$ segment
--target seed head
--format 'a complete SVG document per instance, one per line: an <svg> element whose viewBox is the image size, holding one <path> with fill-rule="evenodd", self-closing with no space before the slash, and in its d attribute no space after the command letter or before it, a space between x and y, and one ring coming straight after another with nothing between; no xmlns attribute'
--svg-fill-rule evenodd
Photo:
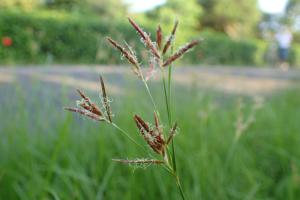
<svg viewBox="0 0 300 200"><path fill-rule="evenodd" d="M178 23L178 20L175 20L175 21L171 34L168 39L165 45L164 46L163 51L163 55L166 53L175 37L175 35L179 21Z"/></svg>
<svg viewBox="0 0 300 200"><path fill-rule="evenodd" d="M200 42L199 40L195 40L193 41L192 41L181 48L175 53L168 58L163 64L163 67L165 67L169 65L173 62L179 58L189 50L193 48L195 46L199 44Z"/></svg>
<svg viewBox="0 0 300 200"><path fill-rule="evenodd" d="M69 111L73 112L78 113L85 116L97 121L105 121L105 117L104 119L103 117L90 112L87 110L83 110L78 108L74 108L67 107L63 108L68 111Z"/></svg>
<svg viewBox="0 0 300 200"><path fill-rule="evenodd" d="M157 153L161 155L165 155L165 142L162 134L160 130L157 130L155 127L154 129L149 127L148 123L145 122L142 118L135 114L134 119L139 130L150 147ZM158 123L157 121L156 123Z"/></svg>
<svg viewBox="0 0 300 200"><path fill-rule="evenodd" d="M128 19L130 23L138 33L141 37L142 39L145 43L145 44L149 49L154 56L158 59L160 59L160 57L159 53L157 49L151 40L148 34L144 32L134 20L129 17L128 18Z"/></svg>
<svg viewBox="0 0 300 200"><path fill-rule="evenodd" d="M112 118L111 113L110 105L108 101L108 97L107 96L104 82L102 77L100 74L100 80L102 92L102 96L103 102L106 112L109 122L112 122Z"/></svg>
<svg viewBox="0 0 300 200"><path fill-rule="evenodd" d="M149 159L136 159L132 160L124 159L112 159L113 161L122 163L127 164L162 164L165 162L161 160Z"/></svg>
<svg viewBox="0 0 300 200"><path fill-rule="evenodd" d="M115 48L121 52L122 54L128 61L130 63L137 67L139 66L138 62L136 57L128 51L122 46L119 44L114 40L109 37L107 37L108 42Z"/></svg>
<svg viewBox="0 0 300 200"><path fill-rule="evenodd" d="M81 90L77 89L77 91L82 98L84 100L80 102L79 105L80 106L84 109L99 116L102 116L103 115L99 107L90 100L91 99L87 97Z"/></svg>
<svg viewBox="0 0 300 200"><path fill-rule="evenodd" d="M161 49L162 37L162 30L160 25L158 25L156 33L156 42L158 49Z"/></svg>
<svg viewBox="0 0 300 200"><path fill-rule="evenodd" d="M177 123L176 122L170 130L169 136L166 143L167 144L171 143L170 142L170 140L171 142L174 136L175 136L177 127Z"/></svg>

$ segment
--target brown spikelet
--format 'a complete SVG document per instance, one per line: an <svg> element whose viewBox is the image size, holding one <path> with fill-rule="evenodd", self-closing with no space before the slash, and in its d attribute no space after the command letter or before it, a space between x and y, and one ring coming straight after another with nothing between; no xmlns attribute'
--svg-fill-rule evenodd
<svg viewBox="0 0 300 200"><path fill-rule="evenodd" d="M163 134L163 130L161 126L160 125L159 119L156 112L154 112L154 116L155 128L153 131L153 132L156 138L157 136L160 137L163 141L164 139Z"/></svg>
<svg viewBox="0 0 300 200"><path fill-rule="evenodd" d="M112 159L113 161L122 163L127 164L162 164L165 162L161 160L149 159L137 159L133 160L121 159Z"/></svg>
<svg viewBox="0 0 300 200"><path fill-rule="evenodd" d="M171 142L176 132L177 124L176 122L170 130L169 136L166 143L168 145L170 142L170 140Z"/></svg>
<svg viewBox="0 0 300 200"><path fill-rule="evenodd" d="M140 64L139 63L136 65L132 65L131 69L134 73L135 74L140 78L142 78L142 73L140 68ZM130 45L125 41L126 48L128 49L131 55L133 55L133 56L137 61L136 55L135 57L135 53Z"/></svg>
<svg viewBox="0 0 300 200"><path fill-rule="evenodd" d="M128 62L132 64L136 67L140 66L139 65L139 64L136 57L131 53L127 51L124 47L117 43L116 41L109 37L107 37L107 41L115 48L121 52L124 57L128 60Z"/></svg>
<svg viewBox="0 0 300 200"><path fill-rule="evenodd" d="M142 134L144 135L146 130L147 133L148 132L150 132L150 129L148 125L142 118L137 115L135 115L134 118L135 121L137 126Z"/></svg>
<svg viewBox="0 0 300 200"><path fill-rule="evenodd" d="M156 41L158 49L161 49L162 41L162 30L160 25L158 25L156 33Z"/></svg>
<svg viewBox="0 0 300 200"><path fill-rule="evenodd" d="M73 108L65 107L64 109L68 111L69 111L81 114L82 115L86 116L94 120L98 121L102 121L106 120L102 117L90 112L83 110L82 110L78 108Z"/></svg>
<svg viewBox="0 0 300 200"><path fill-rule="evenodd" d="M109 122L112 122L112 118L111 114L110 105L108 101L108 97L107 96L104 82L102 77L100 74L100 80L102 92L102 97L104 105L106 112Z"/></svg>
<svg viewBox="0 0 300 200"><path fill-rule="evenodd" d="M91 101L81 90L77 89L77 91L79 94L84 100L85 101L79 104L79 105L86 110L87 110L99 116L102 116L103 115L99 107L95 104L91 102Z"/></svg>
<svg viewBox="0 0 300 200"><path fill-rule="evenodd" d="M180 57L189 50L193 48L195 46L199 44L200 42L199 40L195 40L187 44L181 48L175 53L168 58L163 64L163 67L165 67L169 65Z"/></svg>
<svg viewBox="0 0 300 200"><path fill-rule="evenodd" d="M175 35L179 21L177 20L176 19L171 33L171 34L168 39L165 45L164 46L163 51L163 55L166 53L175 37Z"/></svg>
<svg viewBox="0 0 300 200"><path fill-rule="evenodd" d="M88 100L88 98L80 89L76 89L76 90L83 99Z"/></svg>
<svg viewBox="0 0 300 200"><path fill-rule="evenodd" d="M159 130L161 129L154 129L150 128L148 124L140 117L137 114L136 116L135 114L134 119L138 128L140 132L143 136L145 140L152 149L157 153L161 155L165 155L165 142L162 134ZM157 126L159 126L158 118L157 121Z"/></svg>
<svg viewBox="0 0 300 200"><path fill-rule="evenodd" d="M128 19L131 24L141 37L142 39L145 43L145 44L156 58L159 59L160 59L160 57L159 53L157 49L151 40L148 34L144 32L134 20L129 17L128 18Z"/></svg>

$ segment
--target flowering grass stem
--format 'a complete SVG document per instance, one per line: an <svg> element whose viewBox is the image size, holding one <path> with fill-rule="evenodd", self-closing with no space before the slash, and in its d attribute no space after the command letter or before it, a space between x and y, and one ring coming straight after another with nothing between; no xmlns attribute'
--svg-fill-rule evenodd
<svg viewBox="0 0 300 200"><path fill-rule="evenodd" d="M140 133L150 148L156 153L156 157L152 157L146 148L137 142L123 129L113 122L110 104L107 94L104 82L100 75L100 80L102 92L102 109L92 102L84 93L79 90L78 91L82 99L78 103L79 108L65 108L66 110L77 113L94 120L107 123L111 125L118 130L131 141L146 152L150 158L134 159L113 159L113 161L125 164L157 164L162 165L164 169L170 173L174 178L182 199L186 200L177 170L175 145L174 142L174 137L176 133L177 122L173 123L172 120L171 91L172 79L172 66L173 62L183 56L187 51L191 49L199 43L199 41L195 40L187 44L181 48L173 55L174 39L178 24L177 20L175 21L173 29L170 36L165 43L162 50L162 30L160 26L158 26L156 37L156 43L152 41L149 34L143 31L141 27L132 19L128 18L130 23L140 36L145 46L151 54L149 61L150 64L149 69L150 72L154 70L154 66L155 62L161 70L161 73L163 88L168 124L168 130L164 130L160 120L159 111L147 82L151 77L152 73L148 74L144 77L143 72L136 56L132 48L125 42L125 47L109 37L107 39L111 46L121 53L133 67L133 72L141 79L152 104L153 104L154 114L154 119L155 127L138 115L136 113L133 118ZM167 79L165 73L164 68L168 68ZM166 54L169 48L171 51L168 58ZM160 159L157 159L158 155Z"/></svg>

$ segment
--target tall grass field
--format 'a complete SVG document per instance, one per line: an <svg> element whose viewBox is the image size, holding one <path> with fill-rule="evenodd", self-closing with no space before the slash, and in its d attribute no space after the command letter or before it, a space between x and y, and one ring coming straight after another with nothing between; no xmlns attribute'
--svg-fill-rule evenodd
<svg viewBox="0 0 300 200"><path fill-rule="evenodd" d="M29 88L18 82L9 85L0 83L0 199L7 200L19 199L24 200L62 200L81 199L136 200L144 199L151 200L162 199L166 200L180 199L176 185L167 172L155 165L129 166L111 161L112 158L131 158L137 155L141 158L148 157L117 131L106 124L94 122L77 115L63 111L63 106L73 104L77 98L75 88L47 84L31 79ZM175 86L176 92L172 94L173 118L178 120L179 132L175 137L178 168L184 190L188 199L197 200L240 200L295 200L300 199L300 97L299 88L290 89L265 96L262 107L253 114L252 110L256 103L252 97L228 94L221 92L205 90L194 87L185 87ZM122 95L109 95L114 98L111 104L114 111L114 120L128 131L132 137L148 149L148 147L135 126L132 116L137 113L144 117L152 116L151 103L145 98L146 94L141 89L143 85L128 83L123 86ZM163 94L159 93L162 85L158 83L151 87L160 110L164 108ZM237 140L236 138L238 119L250 117L254 118L242 132ZM95 101L100 94L86 90ZM166 122L167 116L161 118Z"/></svg>

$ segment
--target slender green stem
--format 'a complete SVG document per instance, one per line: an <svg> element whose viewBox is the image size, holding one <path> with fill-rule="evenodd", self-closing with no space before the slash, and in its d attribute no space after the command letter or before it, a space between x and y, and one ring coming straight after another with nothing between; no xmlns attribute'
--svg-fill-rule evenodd
<svg viewBox="0 0 300 200"><path fill-rule="evenodd" d="M168 85L167 85L164 72L163 68L162 70L162 76L164 92L166 105L167 113L168 117L169 127L173 126L172 125L171 104L171 83L172 67L169 67L168 80ZM176 180L176 184L179 190L181 196L183 200L185 200L186 199L184 193L177 171L176 158L175 147L174 142L172 139L171 146L171 154L172 168L173 174Z"/></svg>
<svg viewBox="0 0 300 200"><path fill-rule="evenodd" d="M171 65L168 69L168 102L170 111L169 116L171 122L172 120L171 105L171 87L172 71L172 67ZM170 125L171 127L171 124Z"/></svg>
<svg viewBox="0 0 300 200"><path fill-rule="evenodd" d="M182 199L185 200L186 199L185 196L183 189L181 185L181 183L178 175L176 174L175 176L176 180L176 184L180 192Z"/></svg>
<svg viewBox="0 0 300 200"><path fill-rule="evenodd" d="M156 104L152 95L149 88L147 83L143 77L142 80L146 89L147 92L150 98L156 112L157 111L158 113L158 110Z"/></svg>
<svg viewBox="0 0 300 200"><path fill-rule="evenodd" d="M112 123L110 124L122 133L135 144L145 151L147 154L147 150L144 148L146 147L144 147L133 139L126 131L121 128L116 124L114 123Z"/></svg>
<svg viewBox="0 0 300 200"><path fill-rule="evenodd" d="M171 127L172 118L171 105L171 86L172 70L172 66L170 66L168 70L168 99L169 111L168 115L169 119L169 126ZM177 169L176 162L175 149L174 140L172 140L171 142L172 156L172 160L175 173Z"/></svg>
<svg viewBox="0 0 300 200"><path fill-rule="evenodd" d="M168 69L168 91L167 95L168 99L167 98L168 102L169 112L168 111L169 124L170 128L172 125L172 121L171 102L171 91L172 75L172 70L173 66L171 64ZM173 166L175 173L177 169L176 164L176 158L175 149L174 140L171 141L172 157ZM171 49L171 54L173 54L173 50L174 44L172 44Z"/></svg>
<svg viewBox="0 0 300 200"><path fill-rule="evenodd" d="M165 69L161 68L162 74L163 87L164 91L165 101L167 111L168 121L169 127L171 127L171 123L170 110L169 100L166 83L165 77L164 70Z"/></svg>
<svg viewBox="0 0 300 200"><path fill-rule="evenodd" d="M155 102L150 90L146 80L145 79L141 70L140 65L138 68L140 76L141 79L146 89L147 93L148 94L153 105L154 109L157 113L159 113Z"/></svg>
<svg viewBox="0 0 300 200"><path fill-rule="evenodd" d="M172 70L173 68L172 63L168 68L168 98L169 112L168 117L169 115L169 124L170 128L172 126L171 121L172 123L172 118L171 105L172 107L171 102L171 91L172 75ZM173 54L174 47L174 43L172 43L171 48L171 54ZM174 149L173 140L172 141L172 149Z"/></svg>

